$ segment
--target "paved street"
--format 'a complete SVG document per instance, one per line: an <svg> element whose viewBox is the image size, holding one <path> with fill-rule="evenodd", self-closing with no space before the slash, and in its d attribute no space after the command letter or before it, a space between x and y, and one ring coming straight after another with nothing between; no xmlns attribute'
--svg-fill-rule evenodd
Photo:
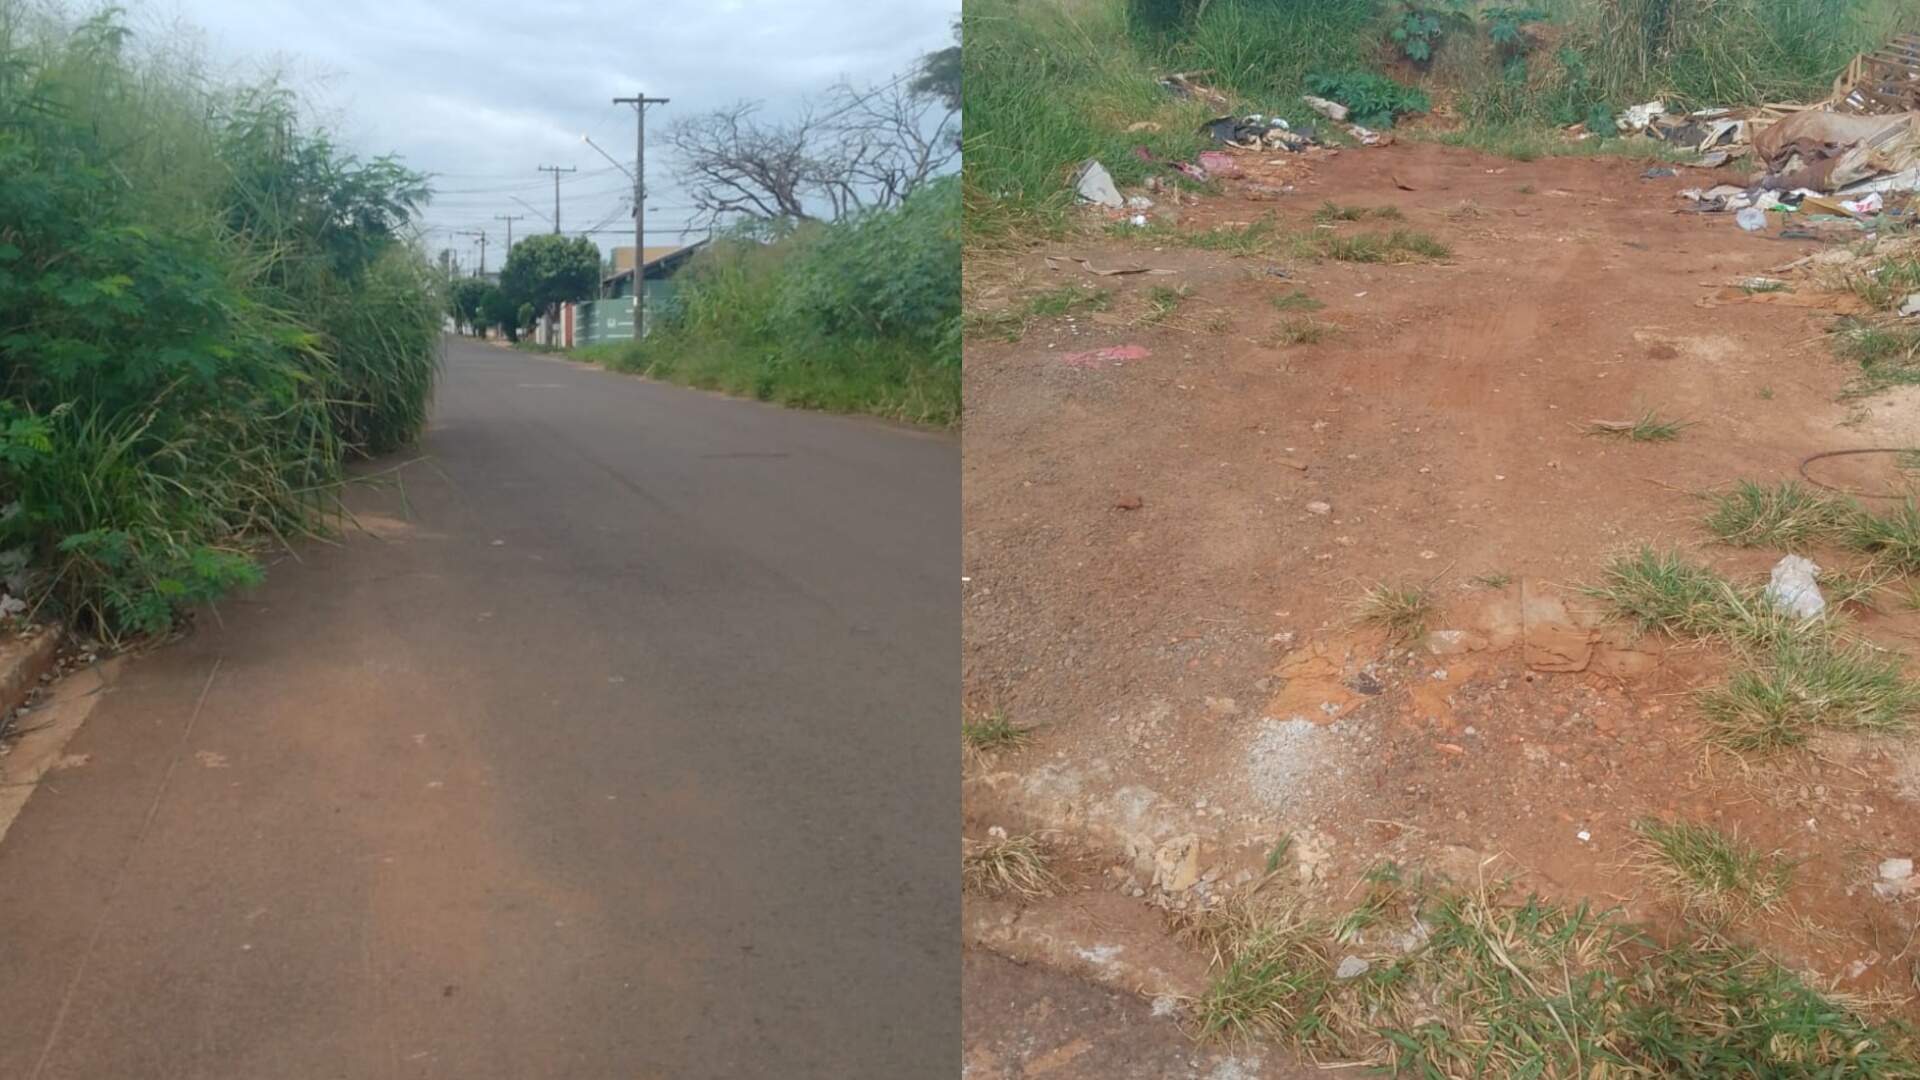
<svg viewBox="0 0 1920 1080"><path fill-rule="evenodd" d="M364 531L275 559L264 587L225 602L184 641L131 660L0 844L0 1078L61 1078L530 1078L949 1077L958 1074L959 445L956 438L739 402L490 347L453 343L433 427L418 450L375 465L384 482L350 499Z"/></svg>

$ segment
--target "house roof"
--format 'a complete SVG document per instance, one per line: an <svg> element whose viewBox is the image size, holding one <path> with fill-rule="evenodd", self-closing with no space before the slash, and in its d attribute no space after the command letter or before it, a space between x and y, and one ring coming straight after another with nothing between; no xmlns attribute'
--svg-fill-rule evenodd
<svg viewBox="0 0 1920 1080"><path fill-rule="evenodd" d="M643 249L643 265L649 271L659 268L663 269L686 259L708 242L705 238L689 244L672 246L648 246ZM631 277L633 271L628 268L603 277L603 285L610 285L621 280Z"/></svg>

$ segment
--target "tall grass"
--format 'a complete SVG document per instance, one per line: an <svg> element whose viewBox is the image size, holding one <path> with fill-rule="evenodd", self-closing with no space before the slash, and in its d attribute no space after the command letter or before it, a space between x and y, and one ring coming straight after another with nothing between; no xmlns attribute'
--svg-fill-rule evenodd
<svg viewBox="0 0 1920 1080"><path fill-rule="evenodd" d="M829 224L814 223L788 231L735 234L700 252L682 275L675 304L658 318L645 341L583 349L582 356L650 376L801 407L874 414L921 424L944 425L957 420L960 406L960 195L958 178L942 178L915 192L900 208Z"/></svg>
<svg viewBox="0 0 1920 1080"><path fill-rule="evenodd" d="M419 179L391 162L360 163L301 126L291 99L276 87L225 87L175 52L143 52L114 9L77 24L12 0L0 0L0 550L25 554L28 580L9 583L44 615L65 617L106 638L165 631L190 606L260 577L252 552L261 541L319 527L349 453L385 451L410 439L422 423L434 368L437 321L429 274L400 238L422 189Z"/></svg>

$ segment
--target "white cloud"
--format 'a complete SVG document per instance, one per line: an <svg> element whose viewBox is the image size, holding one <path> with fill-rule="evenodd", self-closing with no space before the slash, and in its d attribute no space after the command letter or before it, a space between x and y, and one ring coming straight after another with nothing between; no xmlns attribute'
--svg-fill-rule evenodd
<svg viewBox="0 0 1920 1080"><path fill-rule="evenodd" d="M176 20L200 29L215 68L241 76L283 70L322 121L362 157L393 153L413 168L437 174L441 195L426 217L435 228L501 227L494 214L527 214L513 195L552 215L552 185L536 164L574 165L580 170L562 182L562 223L572 228L619 213L627 180L580 139L582 132L630 167L634 138L632 111L609 100L641 90L673 101L649 116L649 125L746 99L764 100L775 115L840 78L877 84L909 68L918 56L948 44L960 1L730 0L603 4L483 0L160 0L134 12L134 25L155 34L177 34ZM649 226L683 223L688 198L675 188L664 150L653 140L648 158ZM516 236L551 227L532 215L514 224ZM496 266L501 251L495 240L488 261ZM606 246L626 238L601 234Z"/></svg>

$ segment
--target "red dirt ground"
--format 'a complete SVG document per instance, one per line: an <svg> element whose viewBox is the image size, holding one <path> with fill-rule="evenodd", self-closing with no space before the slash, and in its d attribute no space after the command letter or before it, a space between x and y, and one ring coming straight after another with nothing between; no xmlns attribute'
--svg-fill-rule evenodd
<svg viewBox="0 0 1920 1080"><path fill-rule="evenodd" d="M1339 223L1341 233L1418 228L1453 247L1446 262L1388 266L1209 251L1101 230L1013 258L969 258L969 308L986 311L1074 281L1115 292L1109 311L1034 322L1018 342L970 338L966 355L964 661L969 710L1037 727L1032 745L975 763L966 785L968 829L1041 829L1112 867L1084 884L1161 907L1200 902L1150 888L1153 845L1195 834L1221 887L1254 871L1278 836L1295 836L1301 888L1333 903L1380 857L1471 875L1515 872L1545 893L1620 902L1636 917L1670 921L1672 912L1629 870L1629 823L1650 812L1709 822L1802 861L1789 912L1742 929L1824 985L1857 992L1913 990L1914 908L1871 891L1877 861L1920 849L1920 761L1898 740L1828 739L1811 752L1750 764L1702 751L1690 694L1724 667L1723 650L1624 639L1580 673L1532 671L1518 646L1439 657L1351 629L1351 602L1371 581L1433 581L1447 602L1436 627L1499 627L1527 596L1573 595L1615 553L1643 542L1683 545L1732 576L1762 575L1780 553L1709 545L1697 493L1742 479L1779 481L1817 450L1920 443L1920 398L1903 392L1840 404L1849 373L1822 338L1843 298L1727 289L1826 245L1741 233L1728 215L1683 214L1678 189L1715 182L1701 170L1649 181L1632 161L1551 159L1522 163L1427 143L1260 164L1220 196L1155 211L1183 232L1274 216L1284 233L1308 232L1321 202L1398 207L1406 221ZM1630 418L1650 409L1692 423L1674 443L1640 444L1585 434L1589 420ZM1337 329L1316 344L1285 344L1273 298L1299 288L1326 305L1308 317ZM1920 618L1890 600L1856 625L1903 653L1920 646ZM1176 312L1158 325L1140 321L1152 288L1189 290ZM1881 463L1821 471L1834 483L1883 483ZM1151 266L1174 274L1095 277L1072 259L1098 267ZM1062 358L1129 344L1148 350L1139 359Z"/></svg>

